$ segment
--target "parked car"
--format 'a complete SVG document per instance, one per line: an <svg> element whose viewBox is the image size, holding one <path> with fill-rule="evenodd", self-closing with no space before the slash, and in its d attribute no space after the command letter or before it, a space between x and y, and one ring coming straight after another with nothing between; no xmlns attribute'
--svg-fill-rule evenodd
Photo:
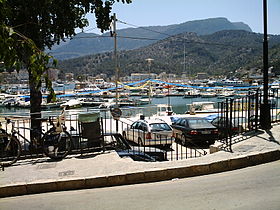
<svg viewBox="0 0 280 210"><path fill-rule="evenodd" d="M225 138L227 135L232 136L230 135L235 135L244 131L248 128L248 121L246 117L240 116L234 116L230 119L229 117L228 119L224 116L219 115L221 114L213 114L206 117L204 118L207 120L213 125L217 127L219 131L219 138ZM251 122L251 126L253 126L253 118Z"/></svg>
<svg viewBox="0 0 280 210"><path fill-rule="evenodd" d="M128 140L133 142L141 146L154 146L167 148L170 147L173 142L172 133L172 129L164 120L158 119L141 119L136 121L132 124L132 125L124 129L123 133L123 137Z"/></svg>
<svg viewBox="0 0 280 210"><path fill-rule="evenodd" d="M235 135L239 133L242 133L248 125L247 118L243 117L234 117L231 119L227 119L226 117L218 116L217 117L211 120L211 124L212 124L218 128L219 134L219 138L226 138L224 137Z"/></svg>
<svg viewBox="0 0 280 210"><path fill-rule="evenodd" d="M205 144L209 145L214 143L218 138L218 129L204 118L196 117L183 117L185 118L180 118L175 121L171 126L173 129L173 134L175 137L176 141L180 141L183 145L185 145L189 143L195 146L199 144Z"/></svg>
<svg viewBox="0 0 280 210"><path fill-rule="evenodd" d="M121 134L117 133L107 133L105 134L104 135L104 145L107 150L112 149L116 151L120 157L129 157L136 161L145 161L150 162L159 161L163 161L167 160L167 151L152 147L146 148L148 147L133 146L129 145L129 143L125 140Z"/></svg>

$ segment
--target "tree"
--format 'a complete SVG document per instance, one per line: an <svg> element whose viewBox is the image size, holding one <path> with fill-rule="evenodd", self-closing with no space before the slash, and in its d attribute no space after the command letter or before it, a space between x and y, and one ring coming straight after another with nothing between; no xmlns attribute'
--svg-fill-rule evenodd
<svg viewBox="0 0 280 210"><path fill-rule="evenodd" d="M84 27L88 25L88 20L84 17L88 13L95 13L97 26L103 31L109 29L112 18L110 14L112 6L115 2L130 3L131 0L43 0L0 0L0 46L1 54L0 58L7 67L16 67L18 70L23 64L28 70L29 76L30 96L31 110L30 108L31 120L31 128L41 128L41 123L37 119L41 118L41 109L42 95L41 91L42 81L42 77L45 73L51 61L51 57L42 53L45 48L50 48L55 44L59 44L61 40L75 35L75 29Z"/></svg>

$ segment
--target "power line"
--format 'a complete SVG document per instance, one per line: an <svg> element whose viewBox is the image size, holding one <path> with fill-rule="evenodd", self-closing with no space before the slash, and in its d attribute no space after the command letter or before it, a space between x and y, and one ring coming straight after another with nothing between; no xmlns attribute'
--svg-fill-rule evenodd
<svg viewBox="0 0 280 210"><path fill-rule="evenodd" d="M177 37L186 43L192 43L208 45L214 45L226 47L235 47L239 48L240 46L230 44L226 44L211 42L205 42L195 41L191 41L183 37ZM139 26L122 21L118 19L117 21L123 24L134 27L143 29L144 30L149 31L163 35L168 36L166 37L176 36L174 35L173 35L161 32L147 28L148 27ZM159 40L163 40L161 39L156 39Z"/></svg>
<svg viewBox="0 0 280 210"><path fill-rule="evenodd" d="M147 38L143 37L139 37L123 36L116 36L119 38L127 39L146 40L158 41L162 39ZM104 36L90 36L76 37L70 38L73 39L81 39L86 38L84 39L97 38L112 38L111 36L107 36L103 35Z"/></svg>
<svg viewBox="0 0 280 210"><path fill-rule="evenodd" d="M137 37L123 36L116 36L119 38L131 39L146 40L153 40L158 41L162 39L149 38L141 37Z"/></svg>
<svg viewBox="0 0 280 210"><path fill-rule="evenodd" d="M118 19L117 21L123 24L134 27L139 28L141 28L147 31L149 31L160 34L164 35L168 37L172 36L172 35L165 33L153 30L146 27L134 25L134 24L127 23Z"/></svg>

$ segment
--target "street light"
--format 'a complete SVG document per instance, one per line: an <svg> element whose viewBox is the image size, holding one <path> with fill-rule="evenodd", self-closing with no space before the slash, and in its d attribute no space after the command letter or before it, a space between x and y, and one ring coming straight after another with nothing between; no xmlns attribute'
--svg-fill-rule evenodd
<svg viewBox="0 0 280 210"><path fill-rule="evenodd" d="M148 62L149 70L148 75L149 73L149 79L150 79L151 68L151 64L154 59L150 58L147 58L146 61ZM149 81L149 104L151 104L151 82Z"/></svg>

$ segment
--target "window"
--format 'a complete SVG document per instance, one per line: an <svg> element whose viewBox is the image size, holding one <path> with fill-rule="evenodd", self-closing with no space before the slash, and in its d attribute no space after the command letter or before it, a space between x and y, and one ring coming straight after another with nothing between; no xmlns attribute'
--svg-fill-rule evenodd
<svg viewBox="0 0 280 210"><path fill-rule="evenodd" d="M189 120L188 121L189 125L209 125L209 122L207 120L203 119L191 119Z"/></svg>
<svg viewBox="0 0 280 210"><path fill-rule="evenodd" d="M151 130L152 131L170 131L172 130L168 124L164 123L152 123L154 124L150 124Z"/></svg>

